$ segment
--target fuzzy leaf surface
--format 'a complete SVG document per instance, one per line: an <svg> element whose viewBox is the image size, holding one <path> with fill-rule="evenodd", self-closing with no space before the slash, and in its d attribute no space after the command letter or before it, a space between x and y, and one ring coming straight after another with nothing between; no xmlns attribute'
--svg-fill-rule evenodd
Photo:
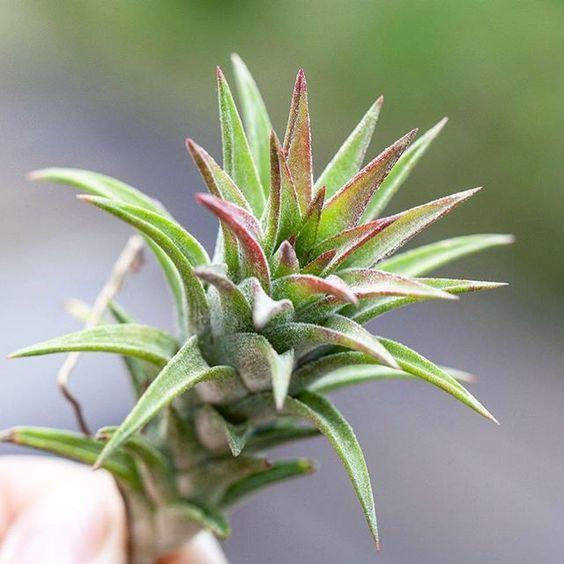
<svg viewBox="0 0 564 564"><path fill-rule="evenodd" d="M260 227L254 218L247 212L238 206L226 202L215 197L204 194L197 194L197 201L210 210L233 234L239 242L242 255L242 277L256 277L267 291L270 289L270 271L267 259L260 243Z"/></svg>
<svg viewBox="0 0 564 564"><path fill-rule="evenodd" d="M71 352L103 352L114 353L143 359L158 365L165 365L178 349L178 344L172 336L158 329L138 324L129 324L103 325L72 333L21 349L11 354L9 358L17 358Z"/></svg>
<svg viewBox="0 0 564 564"><path fill-rule="evenodd" d="M308 419L326 436L340 458L350 478L362 508L370 530L378 548L379 543L377 523L371 484L367 466L361 448L351 427L337 409L326 399L312 392L305 391L296 398L288 398L286 408L288 412Z"/></svg>
<svg viewBox="0 0 564 564"><path fill-rule="evenodd" d="M341 310L341 314L349 316L360 323L364 323L388 312L420 301L427 298L420 297L418 298L408 297L392 297L388 298L378 298L367 300L354 310L348 306ZM431 287L456 295L472 292L495 289L504 286L504 283L464 280L431 278L419 278L418 281Z"/></svg>
<svg viewBox="0 0 564 564"><path fill-rule="evenodd" d="M385 150L358 173L327 202L322 213L318 229L318 239L322 241L358 224L369 202L392 167L414 137L417 130L413 130Z"/></svg>
<svg viewBox="0 0 564 564"><path fill-rule="evenodd" d="M278 461L272 464L270 468L252 474L230 485L224 493L219 501L219 507L229 507L273 484L293 478L309 474L315 471L315 466L312 461L305 459L298 459L296 460Z"/></svg>
<svg viewBox="0 0 564 564"><path fill-rule="evenodd" d="M97 467L115 450L149 421L163 408L172 402L174 398L200 382L234 372L232 368L224 366L209 367L201 355L198 345L198 338L194 335L187 342L166 365L149 387L117 430L105 447L97 462Z"/></svg>
<svg viewBox="0 0 564 564"><path fill-rule="evenodd" d="M342 267L371 267L395 251L420 232L439 219L454 209L461 203L476 193L479 188L454 194L411 209L401 214L399 218L349 256L343 263Z"/></svg>
<svg viewBox="0 0 564 564"><path fill-rule="evenodd" d="M124 221L152 240L165 253L175 266L177 270L183 285L185 302L188 306L188 326L185 331L202 332L209 324L209 306L204 289L200 281L195 275L193 265L190 259L191 251L184 246L189 244L190 239L178 244L160 226L140 218L135 212L131 212L126 206L108 199L86 196L86 201Z"/></svg>
<svg viewBox="0 0 564 564"><path fill-rule="evenodd" d="M297 75L293 92L288 122L284 142L284 150L286 154L289 168L295 185L301 212L306 212L312 198L313 176L311 136L307 86L305 75L301 68Z"/></svg>
<svg viewBox="0 0 564 564"><path fill-rule="evenodd" d="M226 172L244 194L257 217L261 216L265 203L265 198L259 177L239 115L229 87L221 70L217 68L217 82L223 153L223 166Z"/></svg>
<svg viewBox="0 0 564 564"><path fill-rule="evenodd" d="M312 383L308 388L310 390L320 394L325 394L346 387L368 382L391 379L412 380L417 377L404 371L382 366L371 364L373 365L366 365L348 366L335 370ZM474 380L470 375L462 371L443 368L442 369L460 382L472 383Z"/></svg>
<svg viewBox="0 0 564 564"><path fill-rule="evenodd" d="M89 465L93 464L102 450L104 443L87 437L81 434L68 431L38 427L16 427L0 433L0 441L7 442L40 450L54 454ZM107 470L118 480L123 484L136 490L142 489L140 479L134 463L130 456L122 452L115 452L104 461L103 468Z"/></svg>
<svg viewBox="0 0 564 564"><path fill-rule="evenodd" d="M276 346L285 349L291 347L295 348L298 355L302 355L317 347L325 345L334 345L341 346L366 353L384 364L398 368L396 361L374 336L354 321L339 315L330 315L326 321L325 326L306 323L292 322L275 327L268 333L270 341Z"/></svg>
<svg viewBox="0 0 564 564"><path fill-rule="evenodd" d="M483 405L471 394L453 377L430 361L406 346L388 339L379 338L380 342L393 356L403 371L428 381L451 395L477 412L487 418L497 423L497 421Z"/></svg>

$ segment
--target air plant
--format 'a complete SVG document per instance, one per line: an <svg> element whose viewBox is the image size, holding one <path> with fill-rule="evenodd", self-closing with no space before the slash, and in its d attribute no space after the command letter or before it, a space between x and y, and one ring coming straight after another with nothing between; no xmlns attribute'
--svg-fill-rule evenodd
<svg viewBox="0 0 564 564"><path fill-rule="evenodd" d="M20 426L3 433L3 440L32 447L107 469L116 480L127 508L131 562L151 562L205 528L224 539L231 531L225 511L271 484L313 472L315 463L307 459L271 461L264 453L276 445L324 434L333 446L346 469L374 540L379 543L371 484L365 459L352 428L325 394L343 387L381 379L424 379L490 420L495 418L464 386L468 374L439 366L402 344L370 333L362 324L393 310L430 299L455 300L463 293L496 288L503 284L470 280L425 277L434 269L475 252L510 242L509 235L482 234L457 237L393 255L409 240L479 191L472 188L389 216L382 212L446 123L442 120L422 135L412 129L362 167L382 103L381 97L372 105L315 182L313 172L306 78L300 69L294 88L285 135L281 142L273 130L263 100L245 64L236 56L232 57L243 115L242 121L223 73L217 70L223 167L191 138L186 144L209 192L196 195L197 202L219 220L217 243L211 257L201 244L175 220L162 204L119 180L84 170L53 168L32 172L32 179L70 185L84 194L78 198L129 224L137 231L121 256L108 283L92 307L73 300L69 310L86 324L83 330L19 350L11 358L70 352L60 377L62 388L80 416L82 433ZM66 382L79 352L107 352L123 357L137 401L120 427L104 427L92 437ZM177 331L173 334L142 324L115 301L126 274L136 265L141 247L148 246L162 268L173 297Z"/></svg>

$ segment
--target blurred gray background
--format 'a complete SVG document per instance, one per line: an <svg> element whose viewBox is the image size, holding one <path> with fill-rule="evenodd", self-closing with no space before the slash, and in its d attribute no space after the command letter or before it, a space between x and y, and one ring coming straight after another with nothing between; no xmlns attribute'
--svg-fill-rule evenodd
<svg viewBox="0 0 564 564"><path fill-rule="evenodd" d="M372 473L383 546L379 563L560 563L564 557L564 380L563 361L564 193L562 166L564 4L559 1L517 2L257 2L30 2L0 2L0 203L4 212L0 227L2 329L0 347L5 352L78 328L61 309L67 297L93 300L130 232L116 221L81 203L65 188L29 184L23 177L28 170L50 165L90 168L121 178L161 199L183 224L210 246L216 228L215 221L194 204L193 194L204 188L182 144L187 134L220 156L213 69L217 63L229 71L229 52L238 50L254 72L281 135L296 67L303 66L308 76L317 173L376 96L386 96L371 155L415 125L426 129L446 113L451 122L392 205L393 211L482 183L487 189L417 240L417 244L450 235L494 231L516 233L515 247L492 250L443 271L444 275L510 281L509 289L464 297L460 303L425 303L382 317L373 329L412 346L438 363L459 367L481 376L472 390L502 422L497 428L429 385L391 381L341 392L334 400L356 429ZM375 561L374 549L345 473L326 442L318 439L283 450L319 459L321 470L313 477L276 487L239 509L233 516L233 537L224 544L232 563L339 563ZM1 429L20 423L74 428L74 422L53 381L62 356L2 363ZM73 387L84 403L92 427L120 423L132 402L118 359L84 355L74 376ZM171 327L170 301L159 271L151 261L129 282L122 300L143 321Z"/></svg>

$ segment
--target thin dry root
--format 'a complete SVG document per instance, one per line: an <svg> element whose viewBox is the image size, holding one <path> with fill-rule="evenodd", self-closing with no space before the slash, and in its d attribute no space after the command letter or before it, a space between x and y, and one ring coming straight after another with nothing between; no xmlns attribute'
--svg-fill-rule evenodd
<svg viewBox="0 0 564 564"><path fill-rule="evenodd" d="M85 329L93 327L99 324L109 304L122 288L128 273L138 271L142 264L142 256L144 245L143 239L138 235L133 235L128 241L113 268L109 278L97 297L87 317L85 324ZM74 352L67 356L57 375L57 383L64 397L70 404L74 412L78 426L85 435L90 436L92 435L84 417L80 403L70 391L68 384L70 376L78 361L80 353Z"/></svg>

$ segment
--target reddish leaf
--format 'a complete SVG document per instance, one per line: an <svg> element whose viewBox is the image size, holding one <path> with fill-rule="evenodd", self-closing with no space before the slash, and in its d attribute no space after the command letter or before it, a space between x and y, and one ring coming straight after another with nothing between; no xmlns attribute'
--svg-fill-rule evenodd
<svg viewBox="0 0 564 564"><path fill-rule="evenodd" d="M324 208L319 225L318 236L321 240L328 238L346 229L356 226L374 193L383 181L390 170L415 136L418 130L412 130L385 150L358 173L328 201Z"/></svg>
<svg viewBox="0 0 564 564"><path fill-rule="evenodd" d="M297 75L294 88L287 127L284 142L284 149L286 153L290 171L294 180L301 211L305 213L311 200L313 183L312 168L311 136L307 92L307 85L304 72L301 68Z"/></svg>
<svg viewBox="0 0 564 564"><path fill-rule="evenodd" d="M255 276L268 292L270 285L270 274L267 260L257 236L260 232L260 228L255 218L243 209L213 196L201 193L196 195L197 202L206 207L219 218L223 225L227 226L239 242L243 260L241 265L243 277Z"/></svg>

